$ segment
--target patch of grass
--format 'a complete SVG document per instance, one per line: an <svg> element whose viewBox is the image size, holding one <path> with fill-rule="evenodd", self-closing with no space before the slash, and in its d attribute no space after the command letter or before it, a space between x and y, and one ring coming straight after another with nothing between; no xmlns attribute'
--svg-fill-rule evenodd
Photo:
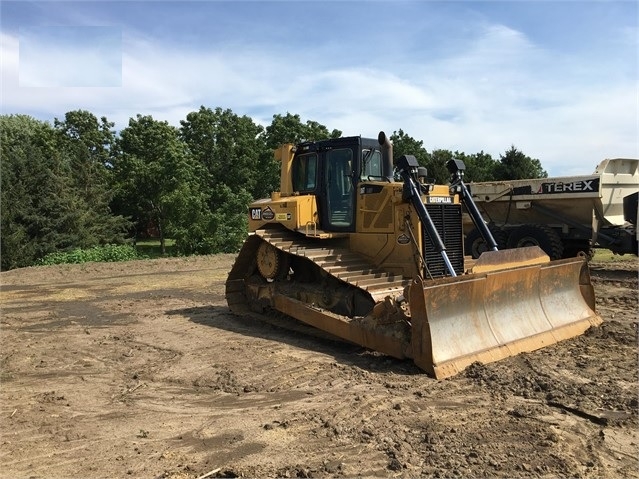
<svg viewBox="0 0 639 479"><path fill-rule="evenodd" d="M162 255L159 239L146 239L136 241L136 249L139 254L147 257L153 259L153 258L170 257L176 256L175 245L174 246L175 241L172 239L165 239L166 254Z"/></svg>
<svg viewBox="0 0 639 479"><path fill-rule="evenodd" d="M127 261L135 259L142 259L145 257L140 255L132 245L104 245L85 249L77 249L70 251L51 253L47 255L37 263L43 265L70 264L79 264L89 262L114 262Z"/></svg>
<svg viewBox="0 0 639 479"><path fill-rule="evenodd" d="M593 259L594 261L605 262L613 262L630 261L637 260L637 256L630 254L618 255L620 254L615 254L611 251L607 249L600 248L596 248Z"/></svg>

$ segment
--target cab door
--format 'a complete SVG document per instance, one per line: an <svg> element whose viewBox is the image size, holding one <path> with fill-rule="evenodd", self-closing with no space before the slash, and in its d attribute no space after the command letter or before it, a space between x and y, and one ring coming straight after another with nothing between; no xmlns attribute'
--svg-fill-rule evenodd
<svg viewBox="0 0 639 479"><path fill-rule="evenodd" d="M354 148L343 147L324 151L324 181L325 189L323 215L323 228L328 231L355 231L355 196L354 173L356 157Z"/></svg>

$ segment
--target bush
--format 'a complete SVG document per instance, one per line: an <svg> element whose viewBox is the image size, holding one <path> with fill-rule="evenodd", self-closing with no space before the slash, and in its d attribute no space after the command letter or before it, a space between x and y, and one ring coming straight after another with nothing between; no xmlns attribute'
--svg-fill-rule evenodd
<svg viewBox="0 0 639 479"><path fill-rule="evenodd" d="M59 252L48 254L37 263L40 265L71 264L77 264L89 262L115 262L146 258L140 255L132 245L105 245L103 246L96 246L89 249L77 249L67 252Z"/></svg>

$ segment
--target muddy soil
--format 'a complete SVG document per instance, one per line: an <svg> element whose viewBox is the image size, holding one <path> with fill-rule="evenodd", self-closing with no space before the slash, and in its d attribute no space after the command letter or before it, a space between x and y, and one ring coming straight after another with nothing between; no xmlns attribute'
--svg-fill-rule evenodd
<svg viewBox="0 0 639 479"><path fill-rule="evenodd" d="M29 268L1 273L0 478L109 477L180 478L217 477L584 477L639 477L638 376L637 359L638 261L633 257L618 263L591 263L591 272L603 325L581 336L541 350L487 365L473 364L460 375L442 381L427 377L409 361L395 360L351 345L231 314L224 300L224 282L235 257L231 254L195 258Z"/></svg>

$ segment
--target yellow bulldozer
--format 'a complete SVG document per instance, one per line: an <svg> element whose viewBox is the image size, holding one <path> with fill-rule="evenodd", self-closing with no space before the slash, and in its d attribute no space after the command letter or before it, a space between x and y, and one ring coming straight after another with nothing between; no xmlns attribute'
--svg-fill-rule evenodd
<svg viewBox="0 0 639 479"><path fill-rule="evenodd" d="M393 164L392 144L382 131L376 140L357 136L284 145L275 151L275 158L281 162L281 190L249 205L249 234L229 274L226 286L226 298L232 313L268 316L280 312L348 341L401 359L410 357L421 368L438 379L455 375L475 361L486 363L536 349L582 334L587 328L600 324L586 260L578 257L553 261L537 246L499 251L463 181L464 163L453 159L446 164L451 176L450 185L434 185L412 155L403 155ZM487 250L472 264L465 264L462 212L464 208L486 240Z"/></svg>

